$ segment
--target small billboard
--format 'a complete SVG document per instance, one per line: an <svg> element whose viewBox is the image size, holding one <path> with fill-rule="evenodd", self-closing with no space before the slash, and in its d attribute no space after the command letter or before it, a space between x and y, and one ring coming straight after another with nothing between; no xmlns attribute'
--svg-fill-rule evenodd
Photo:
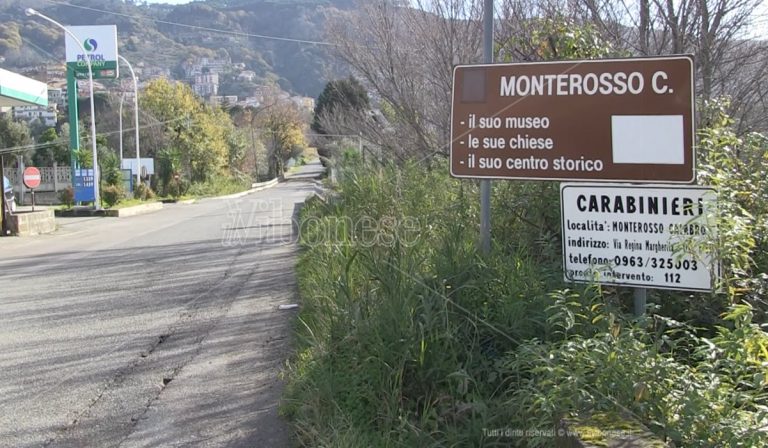
<svg viewBox="0 0 768 448"><path fill-rule="evenodd" d="M142 177L149 175L154 175L155 173L154 158L141 158L140 161L141 168L140 173ZM121 167L124 170L130 170L132 175L136 177L137 169L137 164L135 158L128 159L123 159Z"/></svg>
<svg viewBox="0 0 768 448"><path fill-rule="evenodd" d="M716 191L710 187L690 186L613 184L605 185L574 183L562 183L561 190L564 272L566 281L587 282L597 280L601 283L636 287L709 292L715 287L719 271L719 265L711 254L703 251L706 241L716 237L717 227L712 221L716 203Z"/></svg>

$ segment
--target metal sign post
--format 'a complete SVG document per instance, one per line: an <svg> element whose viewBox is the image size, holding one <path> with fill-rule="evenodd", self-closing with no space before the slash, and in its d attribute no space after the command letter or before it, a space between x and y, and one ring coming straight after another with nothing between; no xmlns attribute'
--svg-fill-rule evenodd
<svg viewBox="0 0 768 448"><path fill-rule="evenodd" d="M6 212L8 208L6 203L5 186L4 166L4 162L2 153L0 153L0 177L2 185L2 193L0 201L0 216L1 224L0 228L2 232L2 236L6 236L8 233L7 215Z"/></svg>
<svg viewBox="0 0 768 448"><path fill-rule="evenodd" d="M645 313L647 302L647 288L633 288L634 309L634 313L636 317L642 317Z"/></svg>
<svg viewBox="0 0 768 448"><path fill-rule="evenodd" d="M35 212L35 189L39 187L41 183L42 178L41 173L38 168L34 167L28 167L23 170L22 181L23 185L31 190L32 200L32 211Z"/></svg>
<svg viewBox="0 0 768 448"><path fill-rule="evenodd" d="M486 255L490 253L491 245L491 184L490 180L484 179L480 181L481 211L480 236L480 245L482 253ZM493 63L493 18L494 14L493 7L493 0L484 0L483 21L484 30L483 35L483 45L484 63L489 64Z"/></svg>

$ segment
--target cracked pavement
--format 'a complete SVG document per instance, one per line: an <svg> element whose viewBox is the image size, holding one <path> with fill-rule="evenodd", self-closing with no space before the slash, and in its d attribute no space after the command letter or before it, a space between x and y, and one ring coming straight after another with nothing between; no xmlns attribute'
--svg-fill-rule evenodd
<svg viewBox="0 0 768 448"><path fill-rule="evenodd" d="M290 331L295 311L278 311L277 305L296 302L294 274L296 229L291 220L299 204L318 187L308 178L322 171L319 164L310 164L286 183L236 199L206 199L190 205L171 205L159 212L130 218L77 218L59 221L62 226L55 235L0 240L0 447L161 447L186 446L278 447L290 445L290 429L276 414L281 392L279 373L290 352Z"/></svg>

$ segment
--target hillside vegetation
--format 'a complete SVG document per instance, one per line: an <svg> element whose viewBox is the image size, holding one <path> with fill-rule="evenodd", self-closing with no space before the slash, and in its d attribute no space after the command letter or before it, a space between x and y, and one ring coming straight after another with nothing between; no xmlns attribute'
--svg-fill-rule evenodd
<svg viewBox="0 0 768 448"><path fill-rule="evenodd" d="M135 66L141 62L150 67L167 68L179 77L181 63L199 56L227 56L235 63L244 63L247 69L256 72L259 82L278 82L284 90L316 98L327 80L335 78L344 72L333 61L327 52L328 46L248 36L252 34L310 41L322 41L326 19L338 13L338 8L349 7L349 1L283 1L195 2L184 5L145 5L117 0L75 0L69 5L46 2L23 2L15 0L0 1L0 55L6 58L5 67L18 68L38 64L64 62L64 41L62 33L39 20L26 17L22 9L31 6L66 25L100 25L113 24L117 26L120 52ZM179 23L187 26L173 25L165 22Z"/></svg>
<svg viewBox="0 0 768 448"><path fill-rule="evenodd" d="M339 192L326 203L316 200L303 211L299 277L303 306L297 326L298 350L289 372L289 385L284 412L294 420L302 446L553 446L552 430L562 417L600 414L640 421L662 440L686 447L755 447L768 445L768 369L768 337L759 324L766 316L768 221L768 139L756 134L740 139L731 130L732 123L715 104L712 126L701 131L700 181L720 189L721 213L717 219L722 239L711 242L724 259L723 294L654 292L647 318L631 318L631 293L625 288L570 284L563 282L557 183L498 182L493 192L493 250L489 257L478 252L479 192L476 184L450 178L445 163L408 163L402 166L363 163L352 149L345 155ZM506 436L508 430L523 431L525 436Z"/></svg>
<svg viewBox="0 0 768 448"><path fill-rule="evenodd" d="M478 248L480 214L478 181L450 177L449 164L452 64L478 62L482 54L479 2L414 1L426 10L396 9L389 0L372 0L331 27L342 56L382 102L380 113L369 113L351 102L326 108L315 121L327 133L363 135L365 161L355 146L328 145L340 181L324 199L316 199L303 210L300 225L303 251L298 271L302 305L296 329L298 348L290 365L284 413L293 420L301 446L560 447L556 428L563 417L619 422L623 431L636 431L640 423L668 447L768 447L768 334L765 330L768 299L768 144L764 98L768 50L764 42L738 38L756 0L684 0L663 5L659 2L505 0L499 8L494 44L496 61L521 62L695 53L697 184L711 186L719 192L717 210L707 216L706 241L695 246L721 261L722 275L713 293L650 290L644 316L634 317L630 287L564 282L559 187L555 182L498 180L492 181L492 249L485 255ZM590 446L608 446L599 424L589 431ZM675 250L675 257L689 255L694 244L690 239ZM639 20L629 25L624 21L628 12Z"/></svg>

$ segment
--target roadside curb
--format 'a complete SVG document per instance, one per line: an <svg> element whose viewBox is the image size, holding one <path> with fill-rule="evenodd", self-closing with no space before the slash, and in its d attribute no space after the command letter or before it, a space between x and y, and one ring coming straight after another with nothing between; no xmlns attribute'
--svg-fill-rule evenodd
<svg viewBox="0 0 768 448"><path fill-rule="evenodd" d="M105 209L93 210L89 208L87 209L54 210L55 216L64 218L71 217L114 217L116 218L134 216L142 214L149 213L161 210L163 207L163 202L153 202L149 203L118 209Z"/></svg>

